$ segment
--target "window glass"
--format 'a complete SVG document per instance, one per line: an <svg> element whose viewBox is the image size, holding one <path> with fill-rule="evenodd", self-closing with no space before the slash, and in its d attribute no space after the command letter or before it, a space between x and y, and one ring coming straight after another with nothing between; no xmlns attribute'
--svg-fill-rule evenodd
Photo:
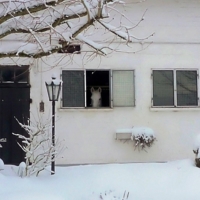
<svg viewBox="0 0 200 200"><path fill-rule="evenodd" d="M28 69L16 69L15 74L15 81L19 83L27 83L28 81Z"/></svg>
<svg viewBox="0 0 200 200"><path fill-rule="evenodd" d="M11 69L7 68L9 69L5 68L1 70L2 83L3 82L14 82L14 71L15 70Z"/></svg>
<svg viewBox="0 0 200 200"><path fill-rule="evenodd" d="M174 104L174 91L173 87L174 83L173 78L173 71L171 70L154 70L153 73L153 105L156 106L173 106Z"/></svg>
<svg viewBox="0 0 200 200"><path fill-rule="evenodd" d="M85 106L84 87L84 71L63 71L62 74L63 83L62 87L63 99L63 107L83 107Z"/></svg>
<svg viewBox="0 0 200 200"><path fill-rule="evenodd" d="M180 106L196 105L198 104L197 97L197 72L195 71L178 71L176 72L177 82L177 105Z"/></svg>
<svg viewBox="0 0 200 200"><path fill-rule="evenodd" d="M132 71L113 71L113 106L134 106L135 103L134 102L135 97L134 96L134 72Z"/></svg>
<svg viewBox="0 0 200 200"><path fill-rule="evenodd" d="M22 67L14 66L0 66L0 82L5 83L28 83L29 81L29 67L27 66L20 66Z"/></svg>

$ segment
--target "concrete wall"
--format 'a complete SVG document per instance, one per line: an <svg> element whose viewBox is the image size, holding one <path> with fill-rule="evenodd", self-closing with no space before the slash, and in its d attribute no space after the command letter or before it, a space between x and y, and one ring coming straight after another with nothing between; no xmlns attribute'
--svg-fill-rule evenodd
<svg viewBox="0 0 200 200"><path fill-rule="evenodd" d="M63 143L67 148L57 160L57 164L103 163L122 162L143 162L164 161L187 158L193 158L192 148L194 136L200 132L200 107L196 108L151 108L152 86L151 72L152 68L156 69L173 68L200 69L199 55L200 49L200 5L199 1L182 0L182 1L147 0L142 3L136 3L130 0L125 8L127 16L135 23L139 20L147 8L144 22L132 32L138 37L145 37L155 32L154 37L150 38L147 43L133 43L130 48L120 47L126 51L145 49L136 53L114 53L104 58L97 57L88 62L82 53L73 57L73 63L68 56L63 59L63 55L55 55L50 58L34 61L30 64L32 68L30 80L31 84L31 97L34 101L31 105L31 116L37 116L39 105L42 100L45 104L45 111L44 116L51 116L51 104L48 100L44 82L49 79L53 73L59 77L61 73L62 69L130 69L135 70L135 90L136 106L131 108L122 107L106 109L60 109L60 102L56 102L57 110L56 135ZM152 128L155 132L157 140L153 146L146 151L139 151L135 150L132 141L124 143L115 139L115 133L117 129L124 128L130 128L133 126L146 126ZM18 63L28 63L31 61L14 59ZM2 64L13 63L8 59L2 59ZM99 40L98 34L95 40Z"/></svg>

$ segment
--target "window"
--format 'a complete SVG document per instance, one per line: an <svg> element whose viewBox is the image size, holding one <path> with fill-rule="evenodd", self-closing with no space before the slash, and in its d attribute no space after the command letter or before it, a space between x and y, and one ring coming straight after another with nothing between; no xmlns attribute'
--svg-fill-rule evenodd
<svg viewBox="0 0 200 200"><path fill-rule="evenodd" d="M63 46L58 52L59 53L63 53L76 54L74 53L79 54L81 53L81 49L80 45L65 45L67 46Z"/></svg>
<svg viewBox="0 0 200 200"><path fill-rule="evenodd" d="M153 106L165 106L169 107L184 106L198 106L197 82L197 77L198 75L197 70L153 70Z"/></svg>
<svg viewBox="0 0 200 200"><path fill-rule="evenodd" d="M22 67L16 66L0 66L0 83L28 83L29 79L29 67L27 66L20 66Z"/></svg>
<svg viewBox="0 0 200 200"><path fill-rule="evenodd" d="M57 52L59 53L63 53L76 54L80 54L81 52L81 48L80 44L72 44L66 41L60 39L59 42L60 45L62 45L62 48Z"/></svg>
<svg viewBox="0 0 200 200"><path fill-rule="evenodd" d="M134 71L113 71L113 102L114 106L134 106L134 101L135 97L134 96Z"/></svg>
<svg viewBox="0 0 200 200"><path fill-rule="evenodd" d="M134 71L128 70L129 71L115 70L114 71L108 70L63 70L62 73L63 86L62 89L62 107L74 107L79 108L85 107L90 108L95 107L102 108L106 108L116 106L125 106L129 107L135 105L134 86Z"/></svg>

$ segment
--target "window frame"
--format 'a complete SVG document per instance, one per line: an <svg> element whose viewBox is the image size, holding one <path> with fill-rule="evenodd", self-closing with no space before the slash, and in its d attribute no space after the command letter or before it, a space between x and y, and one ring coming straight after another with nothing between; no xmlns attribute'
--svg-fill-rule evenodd
<svg viewBox="0 0 200 200"><path fill-rule="evenodd" d="M113 108L113 105L111 99L112 101L112 78L111 80L112 76L112 70L110 69L84 69L84 76L85 86L84 84L85 90L85 107L83 108L94 109L106 109ZM98 72L101 71L108 72L109 80L109 106L99 107L93 107L87 106L87 70L88 72L91 71L95 71L93 72L98 71ZM98 85L97 87L99 87Z"/></svg>
<svg viewBox="0 0 200 200"><path fill-rule="evenodd" d="M62 86L61 90L60 107L63 109L98 109L102 110L103 109L111 109L114 107L135 107L136 98L135 97L135 89L136 91L135 84L135 69L125 69L127 70L119 69L61 69L61 73L60 76L62 81L62 72L65 71L83 71L84 73L84 107L64 107L63 104L63 88ZM91 107L87 106L87 76L86 72L89 71L108 71L109 75L109 106L107 107ZM114 106L113 101L113 71L132 71L133 73L133 82L134 92L133 90L134 96L134 101L133 106Z"/></svg>
<svg viewBox="0 0 200 200"><path fill-rule="evenodd" d="M29 65L20 65L22 66L14 65L0 65L0 85L10 84L14 84L18 85L23 84L29 85L30 79ZM7 71L5 70L12 72L13 72L13 78L15 79L11 80L2 80L3 78L2 74L4 70ZM23 71L22 73L17 76L19 77L23 75L25 75L25 80L17 80L16 75L16 74L19 70Z"/></svg>
<svg viewBox="0 0 200 200"><path fill-rule="evenodd" d="M195 108L199 107L199 70L196 68L167 68L163 69L157 68L153 68L151 71L152 86L151 99L151 107L154 108ZM152 104L154 103L153 96L153 71L162 71L160 70L165 71L172 71L173 73L173 80L174 82L173 86L174 99L174 105L172 106L156 106ZM179 71L196 71L197 73L196 88L197 86L197 105L191 105L181 106L177 105L177 79L176 72Z"/></svg>
<svg viewBox="0 0 200 200"><path fill-rule="evenodd" d="M136 105L136 94L135 90L136 92L135 81L135 70L133 69L128 70L130 69L123 70L119 69L115 69L110 71L112 71L112 89L111 87L112 95L111 93L112 97L112 106L115 107L135 107ZM113 71L132 71L133 73L133 84L132 82L133 86L134 89L133 92L134 99L133 106L127 106L123 105L125 106L120 105L116 106L117 105L114 106L113 91L113 86L114 88L113 83Z"/></svg>

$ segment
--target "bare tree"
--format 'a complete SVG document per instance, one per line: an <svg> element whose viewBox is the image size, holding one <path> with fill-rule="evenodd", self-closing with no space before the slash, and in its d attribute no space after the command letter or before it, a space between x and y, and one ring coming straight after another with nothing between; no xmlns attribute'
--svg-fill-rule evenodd
<svg viewBox="0 0 200 200"><path fill-rule="evenodd" d="M141 23L144 19L142 15L141 18L137 23L132 23L118 8L124 6L123 2L119 0L33 0L0 0L0 58L9 57L18 57L39 58L53 54L62 50L63 46L66 46L74 42L78 42L81 44L87 44L93 53L100 55L104 55L115 50L110 44L117 39L124 40L127 45L131 42L146 39L151 36L151 35L146 38L140 39L132 35L131 31ZM100 38L98 42L95 42L94 38L87 32L90 29L94 30L99 27L113 35L109 43L107 40L106 46L104 40ZM118 24L114 23L113 16L117 18ZM124 25L126 21L130 25L128 26ZM95 34L95 30L94 32L91 34Z"/></svg>
<svg viewBox="0 0 200 200"><path fill-rule="evenodd" d="M24 176L29 176L35 174L36 174L36 176L43 170L50 166L52 161L55 161L55 157L64 149L61 144L61 142L56 141L54 146L52 145L51 136L51 120L46 120L46 122L44 122L43 118L39 117L38 121L29 123L32 125L21 124L18 120L17 120L20 126L25 130L26 134L27 135L14 133L12 134L16 136L23 141L20 143L22 144L18 143L18 144L25 153L25 162L24 166L25 169Z"/></svg>

